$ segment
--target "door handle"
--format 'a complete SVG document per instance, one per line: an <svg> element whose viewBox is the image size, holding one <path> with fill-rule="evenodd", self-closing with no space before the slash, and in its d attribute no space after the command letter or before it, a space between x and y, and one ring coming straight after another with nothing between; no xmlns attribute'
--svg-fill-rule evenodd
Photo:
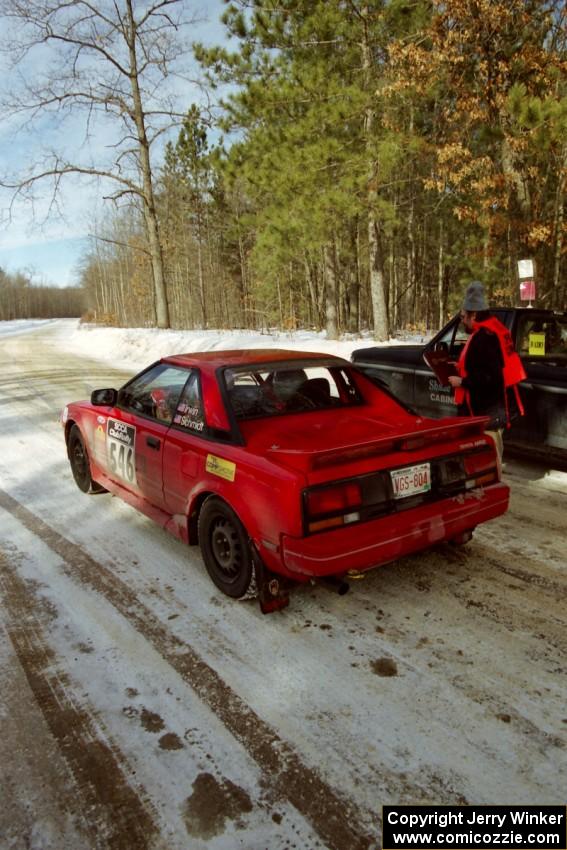
<svg viewBox="0 0 567 850"><path fill-rule="evenodd" d="M147 436L146 439L146 444L151 448L157 450L159 450L161 443L161 442L158 438L151 436Z"/></svg>

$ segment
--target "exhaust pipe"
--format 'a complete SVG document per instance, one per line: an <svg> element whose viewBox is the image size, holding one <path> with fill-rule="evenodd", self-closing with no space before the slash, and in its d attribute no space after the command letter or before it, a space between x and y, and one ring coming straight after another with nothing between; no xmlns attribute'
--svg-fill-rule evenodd
<svg viewBox="0 0 567 850"><path fill-rule="evenodd" d="M344 595L350 590L350 586L347 582L340 578L335 576L327 576L319 579L319 582L331 590L335 592L340 596Z"/></svg>

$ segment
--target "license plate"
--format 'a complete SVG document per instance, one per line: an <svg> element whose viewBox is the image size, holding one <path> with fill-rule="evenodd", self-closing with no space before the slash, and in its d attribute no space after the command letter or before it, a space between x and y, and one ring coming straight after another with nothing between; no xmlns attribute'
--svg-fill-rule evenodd
<svg viewBox="0 0 567 850"><path fill-rule="evenodd" d="M430 464L425 463L396 470L390 472L394 498L398 499L429 491L431 487Z"/></svg>

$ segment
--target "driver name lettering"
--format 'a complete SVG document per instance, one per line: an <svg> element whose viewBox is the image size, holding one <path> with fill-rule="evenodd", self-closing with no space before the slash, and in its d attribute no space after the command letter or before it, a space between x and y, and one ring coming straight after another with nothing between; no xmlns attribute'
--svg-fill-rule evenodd
<svg viewBox="0 0 567 850"><path fill-rule="evenodd" d="M204 421L195 421L191 420L189 416L182 416L179 424L184 427L197 431L202 431L204 426Z"/></svg>
<svg viewBox="0 0 567 850"><path fill-rule="evenodd" d="M186 414L190 416L197 417L200 413L199 407L194 406L190 406L185 403L180 403L178 409L181 414Z"/></svg>
<svg viewBox="0 0 567 850"><path fill-rule="evenodd" d="M176 414L173 420L173 424L199 432L203 431L204 425L204 420L196 421L192 420L189 415L182 415Z"/></svg>

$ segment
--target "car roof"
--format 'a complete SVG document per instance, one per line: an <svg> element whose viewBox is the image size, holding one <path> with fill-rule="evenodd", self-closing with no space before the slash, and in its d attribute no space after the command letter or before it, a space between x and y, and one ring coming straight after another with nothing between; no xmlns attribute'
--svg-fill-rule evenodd
<svg viewBox="0 0 567 850"><path fill-rule="evenodd" d="M241 366L285 362L304 362L308 360L324 361L349 362L335 356L323 353L299 351L272 348L264 349L243 349L188 353L169 356L162 358L163 362L186 367L191 366L206 366L213 370L223 367Z"/></svg>

